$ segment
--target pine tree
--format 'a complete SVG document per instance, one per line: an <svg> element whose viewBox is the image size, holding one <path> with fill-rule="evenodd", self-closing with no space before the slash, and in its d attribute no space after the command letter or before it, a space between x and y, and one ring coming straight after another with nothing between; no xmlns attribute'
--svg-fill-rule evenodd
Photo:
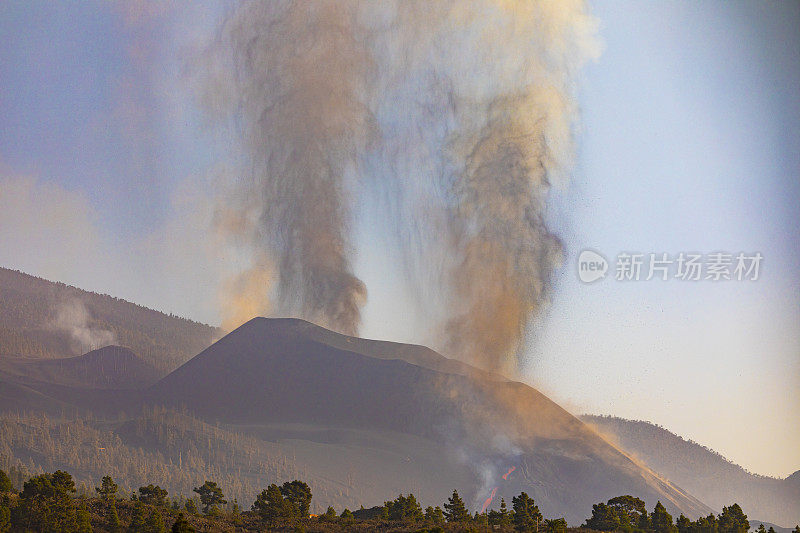
<svg viewBox="0 0 800 533"><path fill-rule="evenodd" d="M340 518L348 522L353 520L354 518L353 514L349 509L345 508L342 513L341 512Z"/></svg>
<svg viewBox="0 0 800 533"><path fill-rule="evenodd" d="M425 519L437 525L441 525L445 522L445 518L442 509L438 506L434 507L428 506L425 511Z"/></svg>
<svg viewBox="0 0 800 533"><path fill-rule="evenodd" d="M72 531L77 528L76 511L72 496L76 491L75 483L71 475L65 471L57 470L52 475L51 479L56 492L52 506L61 530L68 531Z"/></svg>
<svg viewBox="0 0 800 533"><path fill-rule="evenodd" d="M513 512L509 512L507 508L506 504L503 498L501 498L499 523L498 525L502 528L510 528L513 522Z"/></svg>
<svg viewBox="0 0 800 533"><path fill-rule="evenodd" d="M90 514L87 508L86 501L82 499L78 509L76 512L77 533L92 533L93 530L91 525ZM1 527L0 531L2 531Z"/></svg>
<svg viewBox="0 0 800 533"><path fill-rule="evenodd" d="M186 500L185 505L185 510L192 515L197 515L199 511L195 501L193 498L191 498Z"/></svg>
<svg viewBox="0 0 800 533"><path fill-rule="evenodd" d="M72 499L71 494L75 492L75 485L70 474L59 470L51 474L43 474L33 477L24 483L19 499L19 507L20 523L24 529L30 529L44 531L74 531L77 527L75 509Z"/></svg>
<svg viewBox="0 0 800 533"><path fill-rule="evenodd" d="M728 507L723 507L723 512L719 515L718 524L718 529L720 533L746 533L749 528L749 523L746 516L739 505L735 503Z"/></svg>
<svg viewBox="0 0 800 533"><path fill-rule="evenodd" d="M295 479L294 481L285 483L281 486L280 491L284 498L292 502L298 509L302 518L307 518L309 514L311 499L312 501L312 495L310 487L304 482Z"/></svg>
<svg viewBox="0 0 800 533"><path fill-rule="evenodd" d="M11 524L11 513L9 507L4 505L0 505L0 533L6 533L10 530Z"/></svg>
<svg viewBox="0 0 800 533"><path fill-rule="evenodd" d="M586 520L582 527L600 531L616 531L620 526L619 518L618 518L614 509L604 503L593 504L591 517Z"/></svg>
<svg viewBox="0 0 800 533"><path fill-rule="evenodd" d="M545 520L545 529L547 533L565 533L568 525L564 517L556 519L549 519Z"/></svg>
<svg viewBox="0 0 800 533"><path fill-rule="evenodd" d="M619 520L620 524L623 528L634 527L638 525L640 521L640 516L647 516L646 506L644 501L636 497L628 495L618 496L608 500L607 505L613 509Z"/></svg>
<svg viewBox="0 0 800 533"><path fill-rule="evenodd" d="M679 533L689 533L692 528L692 522L685 516L681 513L679 517L676 521L676 526Z"/></svg>
<svg viewBox="0 0 800 533"><path fill-rule="evenodd" d="M115 498L118 491L118 486L113 480L110 476L104 476L101 481L101 487L95 487L95 489L98 494L103 500L108 501Z"/></svg>
<svg viewBox="0 0 800 533"><path fill-rule="evenodd" d="M699 533L717 533L718 529L717 519L713 513L705 517L700 517L699 519L692 523L692 531Z"/></svg>
<svg viewBox="0 0 800 533"><path fill-rule="evenodd" d="M153 505L159 507L164 507L166 504L166 499L168 495L168 491L156 485L151 484L139 488L139 500L148 505Z"/></svg>
<svg viewBox="0 0 800 533"><path fill-rule="evenodd" d="M524 491L520 495L512 498L512 505L514 512L514 522L515 528L519 531L538 531L540 523L542 519L542 515L535 503L533 499L528 496Z"/></svg>
<svg viewBox="0 0 800 533"><path fill-rule="evenodd" d="M231 511L231 518L234 525L241 525L242 523L241 509L236 498L234 498Z"/></svg>
<svg viewBox="0 0 800 533"><path fill-rule="evenodd" d="M658 533L673 533L677 532L677 529L673 523L672 517L660 501L658 501L650 517L651 524L651 528Z"/></svg>
<svg viewBox="0 0 800 533"><path fill-rule="evenodd" d="M195 530L188 522L183 514L184 513L179 513L177 518L171 529L171 533L195 533Z"/></svg>
<svg viewBox="0 0 800 533"><path fill-rule="evenodd" d="M145 524L145 530L149 533L165 533L165 528L163 520L161 513L158 509L154 509L149 515Z"/></svg>
<svg viewBox="0 0 800 533"><path fill-rule="evenodd" d="M257 496L255 501L252 506L252 510L258 514L264 520L270 523L274 523L280 519L291 519L298 515L299 511L294 503L284 498L279 487L275 484L270 484L268 488L264 490ZM333 517L337 516L334 510Z"/></svg>
<svg viewBox="0 0 800 533"><path fill-rule="evenodd" d="M452 495L444 505L444 515L447 521L453 523L460 523L470 520L470 516L469 512L460 496L456 490L454 490Z"/></svg>
<svg viewBox="0 0 800 533"><path fill-rule="evenodd" d="M116 533L121 531L122 527L120 519L117 511L116 504L115 500L110 500L107 504L106 509L105 516L109 531L112 533Z"/></svg>
<svg viewBox="0 0 800 533"><path fill-rule="evenodd" d="M199 494L201 502L204 507L204 512L207 513L214 506L226 504L228 502L224 499L224 495L221 489L216 482L206 481L201 487L194 488L193 491Z"/></svg>
<svg viewBox="0 0 800 533"><path fill-rule="evenodd" d="M407 496L400 494L395 500L391 501L385 502L384 506L387 511L387 516L389 520L393 520L407 522L415 522L423 519L424 517L421 507L412 493Z"/></svg>
<svg viewBox="0 0 800 533"><path fill-rule="evenodd" d="M11 481L8 475L2 470L0 470L0 493L4 493L13 492L13 486Z"/></svg>
<svg viewBox="0 0 800 533"><path fill-rule="evenodd" d="M144 533L145 529L145 524L144 505L140 503L137 503L134 510L131 520L128 527L128 532L133 533Z"/></svg>

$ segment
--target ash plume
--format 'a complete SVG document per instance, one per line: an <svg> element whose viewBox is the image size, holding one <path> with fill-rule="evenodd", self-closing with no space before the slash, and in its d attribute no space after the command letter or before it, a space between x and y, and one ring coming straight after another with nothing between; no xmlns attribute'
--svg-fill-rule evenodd
<svg viewBox="0 0 800 533"><path fill-rule="evenodd" d="M508 375L516 370L514 363L530 320L546 301L551 276L561 259L561 244L546 225L546 201L551 186L566 182L572 158L572 136L576 112L573 93L574 78L581 64L598 53L595 23L582 2L508 2L447 3L404 2L392 5L378 22L381 80L376 114L381 120L382 142L373 167L382 181L378 186L397 221L395 228L399 244L407 253L406 271L429 302L436 293L444 303L435 317L441 325L436 343L445 353ZM433 213L424 219L428 224L421 223L419 213Z"/></svg>
<svg viewBox="0 0 800 533"><path fill-rule="evenodd" d="M275 272L275 298L269 307L277 314L302 317L343 333L356 335L360 319L360 309L366 297L365 285L352 273L351 211L354 193L351 182L359 156L370 135L369 113L362 100L365 72L369 63L367 51L354 28L355 4L322 1L316 2L276 2L243 4L226 21L220 40L221 61L229 65L206 98L213 107L237 111L250 170L243 178L240 210L248 211L256 201L257 217L246 229L258 263L233 283L249 289L248 308L253 309L267 307L253 302L253 291L263 284L257 297L268 302L269 287L261 282L269 268L264 265L270 261Z"/></svg>
<svg viewBox="0 0 800 533"><path fill-rule="evenodd" d="M551 186L565 182L570 170L575 115L574 80L581 63L597 54L596 25L582 1L531 1L470 2L279 2L242 4L227 18L215 49L214 68L219 71L205 98L208 108L237 117L248 168L240 182L239 199L225 208L243 215L233 234L248 241L257 260L231 284L246 289L247 298L232 293L226 304L241 316L268 305L273 314L299 316L344 333L357 334L366 288L352 270L353 247L352 214L358 201L379 205L402 253L404 271L416 290L428 323L437 324L434 344L447 354L504 374L513 373L528 324L547 300L550 279L561 258L561 244L546 225L546 202ZM252 290L264 286L254 302Z"/></svg>

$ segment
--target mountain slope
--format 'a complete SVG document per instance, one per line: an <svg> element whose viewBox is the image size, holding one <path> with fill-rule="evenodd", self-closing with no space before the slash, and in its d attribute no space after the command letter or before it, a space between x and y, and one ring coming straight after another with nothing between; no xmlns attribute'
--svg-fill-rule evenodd
<svg viewBox="0 0 800 533"><path fill-rule="evenodd" d="M601 433L612 435L622 448L632 453L653 469L687 490L718 511L724 506L737 501L752 516L788 527L800 522L800 470L783 480L752 474L713 451L698 444L684 439L660 427L648 422L626 420L614 417L592 416L582 416L584 421L598 428Z"/></svg>
<svg viewBox="0 0 800 533"><path fill-rule="evenodd" d="M0 357L0 375L7 380L21 383L42 382L84 388L104 388L121 389L142 388L155 382L162 375L159 371L144 361L128 348L120 346L107 346L76 357L53 359L40 359Z"/></svg>
<svg viewBox="0 0 800 533"><path fill-rule="evenodd" d="M13 270L0 267L0 355L33 358L57 358L74 356L110 344L120 344L129 347L153 366L165 372L172 370L209 345L219 333L216 328L156 311L113 297L85 291L60 283L52 282Z"/></svg>
<svg viewBox="0 0 800 533"><path fill-rule="evenodd" d="M269 319L269 325L280 328L289 329L306 338L325 345L379 359L398 359L422 367L451 374L470 375L482 374L489 376L489 374L458 360L445 357L431 349L425 346L353 337L339 334L307 321L283 318ZM502 377L491 375L494 379L502 380Z"/></svg>
<svg viewBox="0 0 800 533"><path fill-rule="evenodd" d="M423 504L440 505L457 487L473 509L486 499L493 487L499 487L493 505L524 490L533 497L546 516L563 516L576 525L590 514L592 504L622 494L638 494L652 507L658 499L672 512L694 517L711 511L703 503L634 462L548 398L527 385L512 382L448 359L426 348L346 337L297 319L254 319L212 345L146 390L80 388L56 383L0 383L0 403L18 437L2 448L25 464L44 464L46 457L34 448L40 431L20 423L15 411L28 404L48 414L41 419L54 426L51 432L62 432L61 413L82 417L89 412L107 438L119 443L113 463L103 460L91 447L96 438L89 436L81 443L85 459L70 452L57 460L67 469L77 459L83 475L97 477L130 454L131 468L124 474L132 485L162 481L172 491L184 490L182 484L173 485L170 474L185 457L198 457L178 430L153 428L157 439L139 437L141 423L126 412L184 412L230 443L222 449L210 445L204 459L209 475L234 485L228 489L245 503L254 496L253 487L265 486L292 472L309 481L323 508L329 504L353 508L376 505L401 493L414 492ZM283 469L265 468L262 456ZM255 444L244 447L235 444L244 437ZM133 466L144 459L147 469Z"/></svg>
<svg viewBox="0 0 800 533"><path fill-rule="evenodd" d="M495 376L456 364L427 349L402 348L391 359L395 344L347 338L297 319L252 319L147 390L151 402L171 406L184 405L196 415L239 425L267 437L286 437L285 428L296 428L294 436L312 440L314 432L323 429L343 435L342 440L360 444L377 433L412 436L441 447L440 464L459 465L473 477L474 500L482 499L482 476L497 477L485 481L492 484L512 465L519 471L498 493L506 498L525 489L550 515L563 515L575 523L591 509L592 503L624 493L638 494L653 505L658 498L674 511L696 516L709 510L703 504L643 469L539 392L523 384L497 380ZM419 495L443 500L449 488L433 486L440 477L435 469L419 481ZM409 462L414 462L414 450L408 450Z"/></svg>

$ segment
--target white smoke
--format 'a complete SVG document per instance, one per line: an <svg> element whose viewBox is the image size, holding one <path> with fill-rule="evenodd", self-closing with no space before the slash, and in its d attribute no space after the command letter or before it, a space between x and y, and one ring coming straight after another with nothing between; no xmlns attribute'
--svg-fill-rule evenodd
<svg viewBox="0 0 800 533"><path fill-rule="evenodd" d="M65 333L70 337L70 349L73 354L80 354L116 343L116 334L93 323L93 318L82 301L76 297L61 302L55 309L55 315L50 324L50 328L55 331Z"/></svg>

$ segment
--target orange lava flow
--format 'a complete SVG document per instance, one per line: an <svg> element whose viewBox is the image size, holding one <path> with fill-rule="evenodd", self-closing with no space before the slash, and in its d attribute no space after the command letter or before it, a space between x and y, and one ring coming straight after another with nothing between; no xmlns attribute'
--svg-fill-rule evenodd
<svg viewBox="0 0 800 533"><path fill-rule="evenodd" d="M497 486L492 489L490 496L484 501L482 506L481 513L485 512L493 500L497 492L498 488ZM516 470L516 466L512 466L502 477L503 481L507 481L510 474Z"/></svg>
<svg viewBox="0 0 800 533"><path fill-rule="evenodd" d="M491 503L496 494L498 487L494 487L491 492L490 496L486 499L482 506L481 513L484 513L488 507Z"/></svg>

